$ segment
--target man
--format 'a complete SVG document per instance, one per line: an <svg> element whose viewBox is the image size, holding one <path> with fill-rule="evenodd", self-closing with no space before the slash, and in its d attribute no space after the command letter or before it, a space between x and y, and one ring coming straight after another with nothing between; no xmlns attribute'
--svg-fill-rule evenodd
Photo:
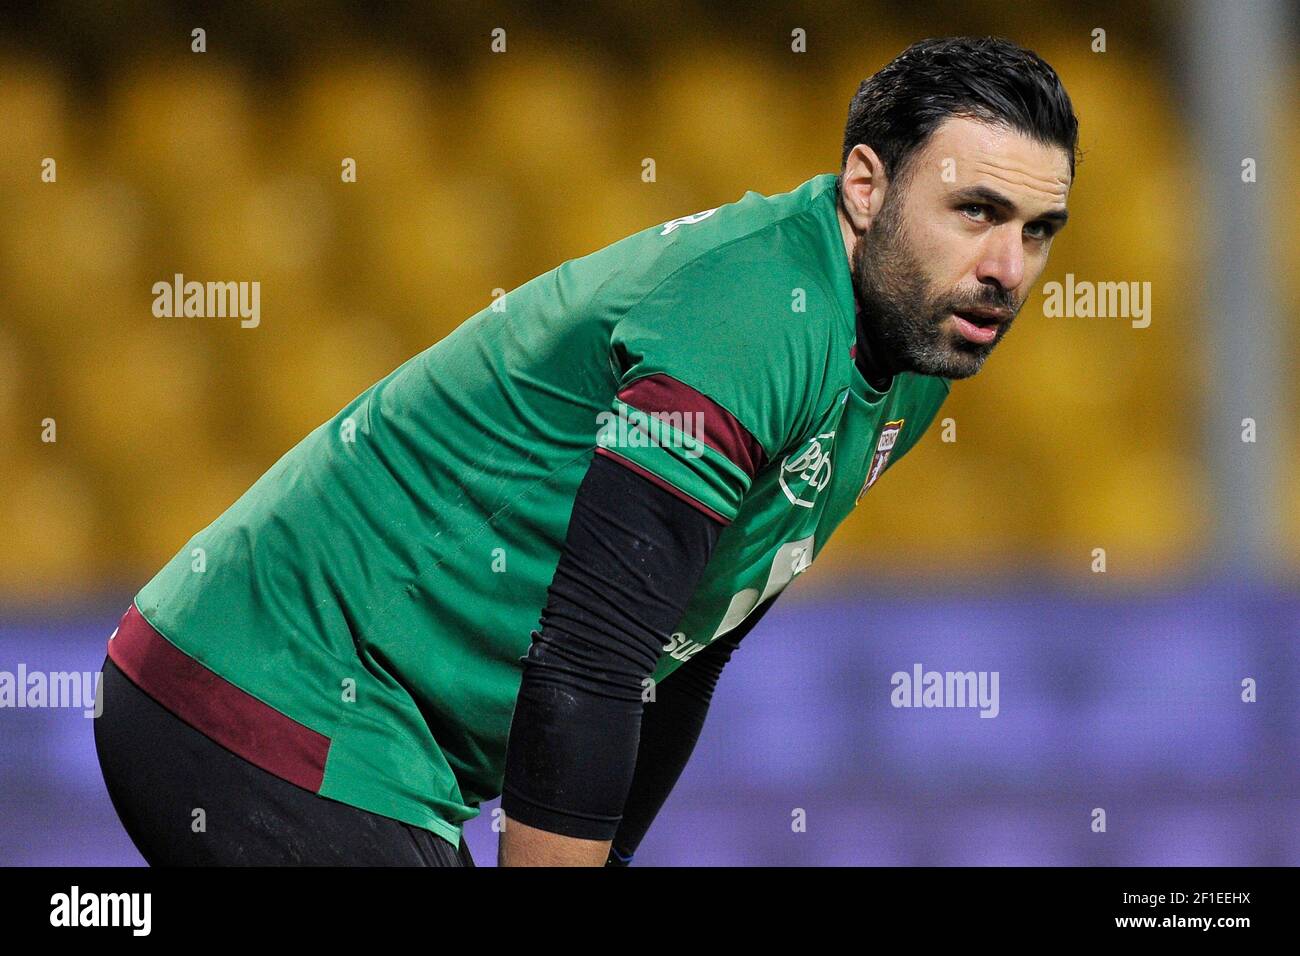
<svg viewBox="0 0 1300 956"><path fill-rule="evenodd" d="M107 786L127 830L150 863L393 863L471 865L460 831L482 801L502 795L501 863L596 865L629 861L692 752L721 668L742 639L879 477L919 441L955 380L974 375L1006 332L1044 267L1073 179L1077 121L1056 73L1035 55L1003 40L958 38L918 43L862 84L850 106L840 173L817 176L784 195L757 195L658 225L531 280L368 389L297 445L141 590L110 642L97 738Z"/></svg>

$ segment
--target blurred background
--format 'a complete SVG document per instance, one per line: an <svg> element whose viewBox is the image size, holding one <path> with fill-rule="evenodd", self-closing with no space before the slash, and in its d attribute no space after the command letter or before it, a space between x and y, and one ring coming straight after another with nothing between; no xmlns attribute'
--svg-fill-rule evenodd
<svg viewBox="0 0 1300 956"><path fill-rule="evenodd" d="M861 81L918 38L965 33L1004 35L1040 53L1062 76L1080 118L1083 156L1044 281L1150 282L1152 319L1048 317L1038 293L980 377L955 384L939 424L877 487L729 665L697 752L637 859L648 864L1300 864L1300 501L1299 331L1300 95L1295 7L1271 0L903 4L832 0L809 4L610 1L559 9L550 3L124 3L53 3L5 16L0 44L0 671L94 671L126 603L157 569L299 439L363 389L514 285L644 227L757 192L780 193L837 166L847 103ZM140 863L102 789L89 722L78 710L0 708L0 864ZM1000 672L1001 714L891 708L890 675L920 662L928 669ZM173 277L261 282L261 321L154 317L152 284ZM495 858L488 808L466 829L481 864ZM356 183L341 181L343 159L356 160ZM1092 832L1094 809L1106 810L1107 832ZM1242 702L1245 679L1257 682L1257 702Z"/></svg>

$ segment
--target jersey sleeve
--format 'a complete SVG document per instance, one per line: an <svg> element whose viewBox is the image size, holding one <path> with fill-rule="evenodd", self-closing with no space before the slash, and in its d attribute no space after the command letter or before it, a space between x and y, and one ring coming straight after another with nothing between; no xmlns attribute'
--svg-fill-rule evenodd
<svg viewBox="0 0 1300 956"><path fill-rule="evenodd" d="M611 337L610 362L618 383L610 408L600 416L595 452L611 457L725 524L733 520L757 472L806 429L827 371L828 331L836 320L833 303L816 282L772 261L733 256L700 260L680 269L616 322Z"/></svg>

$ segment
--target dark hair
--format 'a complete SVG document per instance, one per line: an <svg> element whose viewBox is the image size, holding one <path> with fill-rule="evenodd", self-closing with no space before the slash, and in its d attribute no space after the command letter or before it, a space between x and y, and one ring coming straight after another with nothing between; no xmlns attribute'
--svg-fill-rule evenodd
<svg viewBox="0 0 1300 956"><path fill-rule="evenodd" d="M860 85L850 104L841 158L841 170L852 148L862 142L875 149L891 178L902 178L908 159L947 117L966 116L1017 130L1044 144L1059 146L1068 153L1071 179L1075 171L1078 123L1068 96L1057 73L1036 54L1005 39L992 37L956 37L924 40L912 45Z"/></svg>

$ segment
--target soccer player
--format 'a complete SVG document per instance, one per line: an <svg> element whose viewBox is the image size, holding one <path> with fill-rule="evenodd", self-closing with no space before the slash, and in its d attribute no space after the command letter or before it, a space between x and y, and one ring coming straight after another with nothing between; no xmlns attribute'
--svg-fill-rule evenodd
<svg viewBox="0 0 1300 956"><path fill-rule="evenodd" d="M1057 74L1036 55L1002 39L955 38L919 42L863 83L851 101L838 174L817 175L783 195L757 195L654 226L530 280L367 389L300 442L142 588L109 641L96 741L108 790L127 831L148 862L472 865L461 832L483 801L503 796L499 860L506 865L616 865L629 861L692 753L720 673L739 643L886 470L918 443L956 380L975 374L1007 331L1045 265L1074 174L1077 120Z"/></svg>

